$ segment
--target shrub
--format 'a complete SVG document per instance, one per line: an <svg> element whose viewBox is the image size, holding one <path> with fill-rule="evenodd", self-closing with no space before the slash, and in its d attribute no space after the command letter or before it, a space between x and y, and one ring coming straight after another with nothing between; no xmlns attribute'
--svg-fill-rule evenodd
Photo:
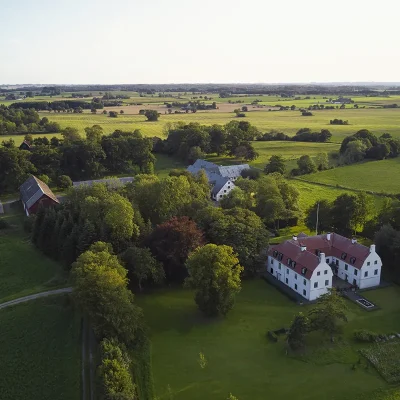
<svg viewBox="0 0 400 400"><path fill-rule="evenodd" d="M24 231L27 233L32 233L33 228L35 221L36 217L35 213L24 219L24 225L23 223L24 229Z"/></svg>
<svg viewBox="0 0 400 400"><path fill-rule="evenodd" d="M58 177L57 186L61 189L67 189L71 187L72 185L72 181L70 177L66 175L62 175Z"/></svg>
<svg viewBox="0 0 400 400"><path fill-rule="evenodd" d="M380 336L380 335L374 332L363 329L359 330L355 330L354 332L354 336L357 341L362 342L372 343L377 341Z"/></svg>
<svg viewBox="0 0 400 400"><path fill-rule="evenodd" d="M43 174L41 175L39 175L38 178L43 182L48 185L50 181L50 179L47 175Z"/></svg>

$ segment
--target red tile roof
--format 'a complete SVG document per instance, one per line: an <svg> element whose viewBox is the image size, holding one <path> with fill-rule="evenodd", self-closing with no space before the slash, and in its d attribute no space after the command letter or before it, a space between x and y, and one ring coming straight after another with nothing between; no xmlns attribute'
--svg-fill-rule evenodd
<svg viewBox="0 0 400 400"><path fill-rule="evenodd" d="M295 244L293 240L289 240L275 246L271 246L268 251L268 254L276 259L278 258L273 255L274 251L277 251L283 255L282 259L277 261L283 262L281 263L288 267L289 265L288 258L292 261L296 262L295 267L290 268L299 274L304 276L306 279L310 279L313 272L320 263L319 257L312 253L306 250L302 251L298 244ZM305 273L302 273L304 268L306 268Z"/></svg>
<svg viewBox="0 0 400 400"><path fill-rule="evenodd" d="M286 241L291 243L299 248L302 244L307 248L306 252L316 256L316 251L323 253L328 257L331 256L342 260L360 270L364 262L371 250L367 247L358 243L352 243L352 240L335 233L331 233L329 241L327 234L305 237L303 236L297 240L292 240ZM354 256L355 260L352 260Z"/></svg>

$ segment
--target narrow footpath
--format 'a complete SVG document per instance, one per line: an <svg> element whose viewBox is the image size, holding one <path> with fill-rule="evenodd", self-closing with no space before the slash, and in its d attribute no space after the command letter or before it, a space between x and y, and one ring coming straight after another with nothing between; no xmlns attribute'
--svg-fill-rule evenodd
<svg viewBox="0 0 400 400"><path fill-rule="evenodd" d="M0 304L0 309L6 308L15 305L29 301L49 296L62 294L67 293L69 293L73 291L73 287L67 287L69 288L65 288L59 289L46 291L19 298L3 303Z"/></svg>

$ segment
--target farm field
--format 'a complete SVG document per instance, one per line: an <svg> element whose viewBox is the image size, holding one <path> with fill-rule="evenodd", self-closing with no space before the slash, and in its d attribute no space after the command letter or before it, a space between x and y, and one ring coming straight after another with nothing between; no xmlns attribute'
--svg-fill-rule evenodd
<svg viewBox="0 0 400 400"><path fill-rule="evenodd" d="M294 135L301 127L308 127L316 131L323 129L329 129L332 134L332 142L340 143L344 137L361 129L368 129L378 135L388 133L400 138L400 109L346 109L344 110L324 110L314 111L314 117L304 117L297 111L252 111L247 113L245 118L239 119L248 121L264 132L274 129L282 131L287 134ZM111 118L106 115L99 114L93 115L88 113L78 114L66 114L40 113L41 117L46 116L52 121L57 122L64 128L68 126L78 128L82 134L85 127L97 124L103 127L105 133L110 133L117 129L128 130L141 129L144 135L164 137L163 127L168 123L172 123L180 121L188 122L195 122L208 125L217 124L225 124L232 120L237 119L233 113L220 112L199 112L192 114L181 114L161 115L158 122L147 122L144 115L120 115L116 118ZM350 125L330 125L329 121L335 118L349 120Z"/></svg>
<svg viewBox="0 0 400 400"><path fill-rule="evenodd" d="M320 172L313 174L301 176L302 180L319 183L336 186L337 185L351 189L355 189L367 191L391 193L396 194L400 192L400 158L395 158L378 161L370 161Z"/></svg>
<svg viewBox="0 0 400 400"><path fill-rule="evenodd" d="M0 315L1 333L0 338L0 350L2 361L0 365L0 387L2 400L30 399L35 400L76 400L81 398L81 348L80 317L65 297L53 297L42 300L37 300L1 310Z"/></svg>
<svg viewBox="0 0 400 400"><path fill-rule="evenodd" d="M352 339L353 330L364 328L380 332L400 331L400 300L400 288L394 287L367 292L365 296L380 305L381 310L368 313L349 301L349 323L345 327L343 339L337 341L333 347L329 342L311 344L307 353L300 358L285 355L284 339L280 338L278 343L271 343L266 337L266 332L288 326L297 312L306 312L311 306L299 307L263 280L243 281L243 290L237 298L235 307L225 319L209 320L201 316L196 309L191 292L186 290L164 290L148 295L138 296L137 301L142 306L152 334L153 370L157 395L161 398L173 398L177 400L198 400L206 398L210 400L226 399L231 392L241 400L257 400L267 397L276 400L291 398L313 400L325 398L327 392L331 400L369 399L389 387L373 368L366 369L364 364L353 371L351 366L359 360L359 346ZM203 354L208 362L203 370L199 364L199 352Z"/></svg>
<svg viewBox="0 0 400 400"><path fill-rule="evenodd" d="M61 265L43 255L30 243L29 239L23 232L19 216L16 217L11 214L7 214L3 218L13 225L10 229L0 230L0 303L16 298L43 291L65 286L66 280Z"/></svg>

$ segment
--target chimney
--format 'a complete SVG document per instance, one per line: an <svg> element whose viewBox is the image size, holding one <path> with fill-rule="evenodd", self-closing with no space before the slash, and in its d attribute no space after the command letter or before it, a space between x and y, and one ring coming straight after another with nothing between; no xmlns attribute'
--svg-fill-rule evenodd
<svg viewBox="0 0 400 400"><path fill-rule="evenodd" d="M297 241L297 235L293 235L292 238L294 241Z"/></svg>
<svg viewBox="0 0 400 400"><path fill-rule="evenodd" d="M307 247L303 244L300 244L301 249L302 253L304 251L306 251Z"/></svg>
<svg viewBox="0 0 400 400"><path fill-rule="evenodd" d="M327 233L326 236L327 240L330 241L331 239L331 233Z"/></svg>
<svg viewBox="0 0 400 400"><path fill-rule="evenodd" d="M356 238L353 237L351 241L353 243L351 244L356 244L357 242Z"/></svg>
<svg viewBox="0 0 400 400"><path fill-rule="evenodd" d="M320 256L320 262L322 263L326 263L325 253L320 253L319 258Z"/></svg>
<svg viewBox="0 0 400 400"><path fill-rule="evenodd" d="M375 245L373 244L371 245L370 246L370 253L375 253L376 249L375 251Z"/></svg>

